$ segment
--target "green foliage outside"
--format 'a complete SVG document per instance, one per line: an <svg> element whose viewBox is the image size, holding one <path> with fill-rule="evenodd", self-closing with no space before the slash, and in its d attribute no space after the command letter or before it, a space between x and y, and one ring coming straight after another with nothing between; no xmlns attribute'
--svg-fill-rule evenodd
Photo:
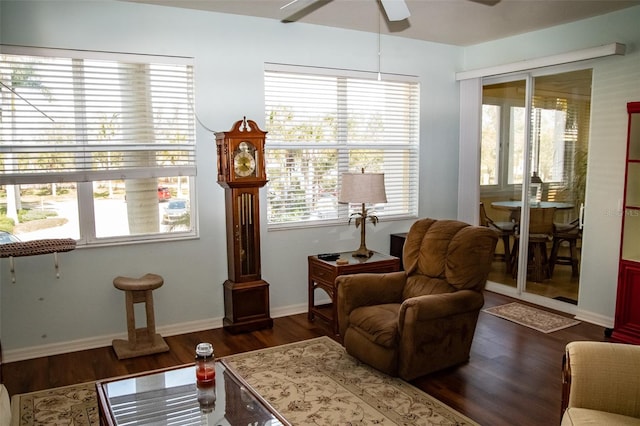
<svg viewBox="0 0 640 426"><path fill-rule="evenodd" d="M174 222L171 223L168 227L168 231L171 232L177 231L182 229L186 229L186 230L190 229L191 225L191 219L190 214L191 213L187 212L179 219Z"/></svg>
<svg viewBox="0 0 640 426"><path fill-rule="evenodd" d="M269 169L270 183L268 197L270 202L269 221L284 223L309 219L310 212L315 211L324 194L337 198L338 178L338 164L341 156L348 155L348 168L352 171L358 171L364 168L368 172L383 172L384 150L367 148L359 149L346 149L337 143L339 127L338 119L330 114L314 124L296 120L295 113L291 108L283 106L270 111L266 124L270 137L281 142L292 142L308 144L308 148L270 149L269 163L280 165ZM383 140L384 132L381 117L375 116L371 118L367 117L350 117L346 127L346 139L352 142L367 142L372 145ZM328 144L335 144L335 148L325 146ZM319 144L318 149L313 144Z"/></svg>
<svg viewBox="0 0 640 426"><path fill-rule="evenodd" d="M13 230L15 226L15 223L13 219L9 218L3 213L0 217L0 231L5 231L13 234Z"/></svg>
<svg viewBox="0 0 640 426"><path fill-rule="evenodd" d="M18 212L18 217L20 222L22 223L31 221L38 220L46 219L50 217L54 217L58 215L56 211L50 210L41 210L27 209L23 209Z"/></svg>

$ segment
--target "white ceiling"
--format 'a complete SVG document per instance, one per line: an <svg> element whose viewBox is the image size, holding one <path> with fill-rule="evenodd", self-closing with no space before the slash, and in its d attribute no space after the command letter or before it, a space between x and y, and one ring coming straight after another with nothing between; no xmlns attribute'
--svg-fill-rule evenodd
<svg viewBox="0 0 640 426"><path fill-rule="evenodd" d="M378 0L306 0L310 5L292 16L299 8L294 5L281 10L290 0L124 0L135 2L269 18L280 20L294 19L299 22L378 33L378 27L382 33L404 37L461 46L471 45L588 18L640 4L640 0L629 1L609 0L405 0L412 15L406 20L388 25L385 21L379 26L381 10Z"/></svg>

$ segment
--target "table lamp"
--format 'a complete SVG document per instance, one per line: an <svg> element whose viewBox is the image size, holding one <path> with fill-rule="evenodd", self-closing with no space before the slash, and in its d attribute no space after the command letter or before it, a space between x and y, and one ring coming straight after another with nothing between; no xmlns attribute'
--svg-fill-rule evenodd
<svg viewBox="0 0 640 426"><path fill-rule="evenodd" d="M363 168L361 173L346 173L342 174L342 183L338 203L360 203L363 211L350 214L349 223L355 218L355 222L356 228L361 225L361 240L359 249L351 254L355 257L361 257L366 258L371 257L373 251L367 249L365 241L366 227L366 222L368 218L375 225L378 221L378 217L366 208L366 203L387 203L383 173L365 173Z"/></svg>
<svg viewBox="0 0 640 426"><path fill-rule="evenodd" d="M542 180L536 171L534 171L531 177L530 182L530 204L536 206L541 202L542 198L542 188L543 182Z"/></svg>

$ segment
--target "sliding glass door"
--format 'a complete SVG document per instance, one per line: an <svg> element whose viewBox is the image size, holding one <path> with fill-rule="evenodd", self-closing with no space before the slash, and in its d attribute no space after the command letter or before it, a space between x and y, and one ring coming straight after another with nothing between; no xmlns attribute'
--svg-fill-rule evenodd
<svg viewBox="0 0 640 426"><path fill-rule="evenodd" d="M591 69L540 75L532 73L513 78L485 80L483 87L482 134L480 168L480 198L486 224L496 229L501 236L489 280L513 289L515 293L530 293L570 303L577 302L582 234L580 214L585 192L591 87Z"/></svg>

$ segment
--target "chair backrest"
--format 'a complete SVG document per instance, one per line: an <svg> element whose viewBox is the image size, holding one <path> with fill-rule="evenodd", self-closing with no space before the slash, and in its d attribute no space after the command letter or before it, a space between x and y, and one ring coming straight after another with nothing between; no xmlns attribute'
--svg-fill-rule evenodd
<svg viewBox="0 0 640 426"><path fill-rule="evenodd" d="M472 225L456 220L437 220L428 218L419 220L412 225L407 236L403 251L403 262L408 278L404 293L404 298L422 294L424 286L434 284L427 284L426 280L419 280L411 279L415 274L446 282L450 291L464 289L475 289L480 290L484 287L494 254L498 238L497 233L485 227Z"/></svg>
<svg viewBox="0 0 640 426"><path fill-rule="evenodd" d="M530 208L529 230L529 234L541 234L552 235L554 231L554 225L553 221L556 209L555 207L550 208Z"/></svg>
<svg viewBox="0 0 640 426"><path fill-rule="evenodd" d="M479 218L480 226L488 227L490 222L490 220L486 212L486 210L484 206L484 204L481 200L480 205L480 213Z"/></svg>

